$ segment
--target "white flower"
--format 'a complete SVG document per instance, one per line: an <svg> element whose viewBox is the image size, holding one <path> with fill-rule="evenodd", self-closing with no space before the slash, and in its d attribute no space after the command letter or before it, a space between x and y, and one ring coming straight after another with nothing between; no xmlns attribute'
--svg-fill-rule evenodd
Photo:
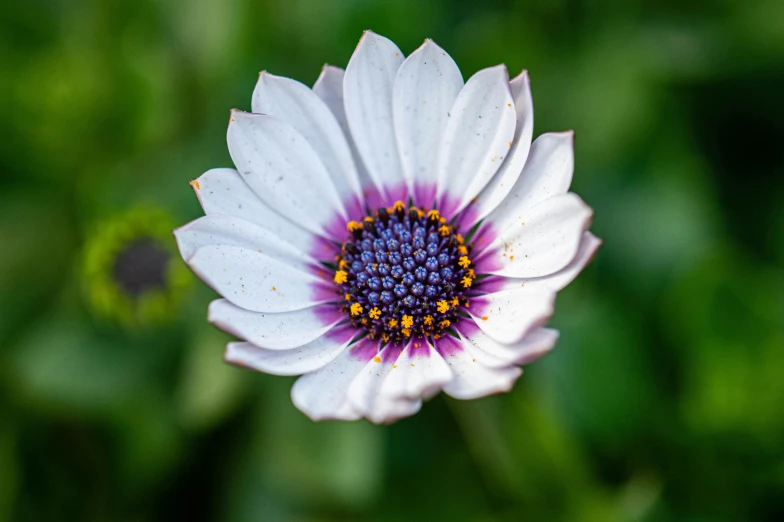
<svg viewBox="0 0 784 522"><path fill-rule="evenodd" d="M424 400L441 390L458 399L471 399L510 390L526 365L551 350L559 333L543 326L553 312L555 294L575 278L601 244L588 230L593 212L578 196L568 192L573 172L573 133L545 133L532 143L533 109L526 71L510 81L504 65L481 70L464 83L458 67L446 52L429 39L407 59L391 40L366 31L345 70L327 65L312 89L296 81L262 72L252 98L252 113L232 111L228 132L228 148L237 169L213 169L191 183L207 215L175 231L181 254L194 272L224 297L209 305L209 321L246 341L228 344L225 360L275 375L302 375L291 390L294 404L314 420L367 418L381 424L418 412Z"/></svg>

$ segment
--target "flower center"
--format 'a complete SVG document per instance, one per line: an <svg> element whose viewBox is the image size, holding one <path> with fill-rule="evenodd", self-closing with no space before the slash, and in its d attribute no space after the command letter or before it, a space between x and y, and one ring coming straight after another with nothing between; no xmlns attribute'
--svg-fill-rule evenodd
<svg viewBox="0 0 784 522"><path fill-rule="evenodd" d="M166 271L170 255L151 238L147 237L142 237L129 244L117 254L113 270L114 279L120 287L131 295L137 296L150 289L163 288L165 284Z"/></svg>
<svg viewBox="0 0 784 522"><path fill-rule="evenodd" d="M468 306L466 295L475 277L462 236L434 209L427 212L415 207L406 208L402 201L389 208L381 208L362 222L351 221L348 226L351 235L342 247L334 280L344 297L341 307L355 327L365 329L370 337L398 343L411 336L431 336L438 338L461 318L459 306Z"/></svg>

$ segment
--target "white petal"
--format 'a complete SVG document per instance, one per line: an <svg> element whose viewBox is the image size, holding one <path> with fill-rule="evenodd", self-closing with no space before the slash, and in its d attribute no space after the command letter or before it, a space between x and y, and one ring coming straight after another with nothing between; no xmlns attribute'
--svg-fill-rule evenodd
<svg viewBox="0 0 784 522"><path fill-rule="evenodd" d="M394 197L390 192L405 185L395 138L392 111L392 97L394 80L397 72L404 59L403 54L393 42L370 31L365 31L347 66L344 81L344 100L347 119L352 136L365 166L378 189L389 198Z"/></svg>
<svg viewBox="0 0 784 522"><path fill-rule="evenodd" d="M516 123L513 144L507 156L498 170L479 195L475 204L476 211L474 222L463 224L469 227L486 216L502 202L510 192L520 176L529 154L533 130L533 103L530 88L530 84L527 71L524 71L510 82L516 114Z"/></svg>
<svg viewBox="0 0 784 522"><path fill-rule="evenodd" d="M520 367L512 366L497 368L490 368L480 363L471 351L470 345L462 345L459 340L447 335L436 341L436 348L450 367L454 377L449 383L445 384L443 388L446 393L455 398L466 400L509 391L522 373Z"/></svg>
<svg viewBox="0 0 784 522"><path fill-rule="evenodd" d="M209 245L201 248L187 261L195 273L220 294L236 305L251 311L262 312L283 312L301 309L331 300L318 290L323 284L320 279L256 251L233 246Z"/></svg>
<svg viewBox="0 0 784 522"><path fill-rule="evenodd" d="M485 263L489 267L489 273L511 277L539 277L555 273L567 265L575 257L583 234L590 226L593 212L578 196L568 193L548 199L537 205L521 216L520 220L510 223L509 227L502 230L491 246L476 259L481 263Z"/></svg>
<svg viewBox="0 0 784 522"><path fill-rule="evenodd" d="M318 306L294 311L277 313L262 313L249 311L234 305L224 299L217 299L209 305L208 320L223 330L257 346L272 350L286 350L302 346L324 335L346 317L332 304Z"/></svg>
<svg viewBox="0 0 784 522"><path fill-rule="evenodd" d="M510 150L515 131L516 115L507 71L504 66L496 66L478 72L468 80L458 96L451 110L440 148L438 180L438 194L444 214L450 216L462 209L478 195L498 169Z"/></svg>
<svg viewBox="0 0 784 522"><path fill-rule="evenodd" d="M549 352L554 346L559 336L558 331L544 328L535 328L531 331L521 340L515 343L509 344L500 343L486 334L480 328L470 327L459 330L461 340L464 345L468 343L475 358L481 363L488 367L497 368L530 363Z"/></svg>
<svg viewBox="0 0 784 522"><path fill-rule="evenodd" d="M348 143L336 118L324 102L305 85L292 79L276 76L262 71L254 91L252 101L252 112L275 116L291 124L309 143L318 155L327 170L341 200L345 202L357 202L361 208L362 197L359 179Z"/></svg>
<svg viewBox="0 0 784 522"><path fill-rule="evenodd" d="M250 343L229 343L224 356L225 361L255 370L275 375L299 375L315 371L322 368L334 360L339 354L345 350L357 332L352 328L339 328L303 346L288 350L270 350L258 347Z"/></svg>
<svg viewBox="0 0 784 522"><path fill-rule="evenodd" d="M420 399L412 400L401 398L392 398L382 394L381 389L396 362L401 351L401 347L389 344L379 354L368 362L351 384L348 390L348 397L353 409L374 423L388 423L416 413L421 407L422 403Z"/></svg>
<svg viewBox="0 0 784 522"><path fill-rule="evenodd" d="M520 288L536 292L544 290L559 291L571 283L591 260L603 241L587 231L583 234L576 255L570 263L562 269L550 275L536 278L500 278L496 280L487 280L482 284L491 287L495 291Z"/></svg>
<svg viewBox="0 0 784 522"><path fill-rule="evenodd" d="M330 228L337 218L347 221L346 212L323 164L308 141L288 123L276 117L233 111L228 131L228 143L230 153L237 169L254 192L270 207L306 229L327 238L331 237Z"/></svg>
<svg viewBox="0 0 784 522"><path fill-rule="evenodd" d="M256 224L283 238L302 252L310 252L316 242L313 235L273 210L254 193L235 169L223 168L209 170L191 184L206 215L217 214L230 215Z"/></svg>
<svg viewBox="0 0 784 522"><path fill-rule="evenodd" d="M444 384L452 379L451 371L443 359L425 339L412 339L397 360L381 388L381 394L393 399L406 398L410 399L429 398L436 394Z"/></svg>
<svg viewBox="0 0 784 522"><path fill-rule="evenodd" d="M295 382L291 392L292 400L296 407L314 420L336 419L341 420L354 420L362 417L359 413L352 409L347 397L348 388L357 375L378 352L379 341L374 341L364 338L349 348L340 353L334 361L317 371L304 375Z"/></svg>
<svg viewBox="0 0 784 522"><path fill-rule="evenodd" d="M370 201L374 195L378 196L377 190L365 167L349 129L344 106L343 85L345 73L343 69L326 64L313 87L313 92L323 100L333 114L339 124L350 147L366 203L372 208L387 204L380 201Z"/></svg>
<svg viewBox="0 0 784 522"><path fill-rule="evenodd" d="M537 138L532 144L530 154L523 170L508 195L488 217L488 221L492 223L497 230L502 230L524 220L524 216L532 207L549 198L567 193L572 180L574 165L573 131L560 133L546 133Z"/></svg>
<svg viewBox="0 0 784 522"><path fill-rule="evenodd" d="M290 264L304 271L317 262L315 260L271 232L257 225L239 218L217 214L211 214L198 219L174 231L179 250L184 260L188 261L199 248L209 245L223 245L236 246L259 251L274 259Z"/></svg>
<svg viewBox="0 0 784 522"><path fill-rule="evenodd" d="M521 288L517 288L484 295L471 301L471 316L479 327L492 338L502 343L511 344L520 341L534 327L544 323L553 313L554 307L555 293L550 291L530 292Z"/></svg>
<svg viewBox="0 0 784 522"><path fill-rule="evenodd" d="M426 40L424 44L407 58L400 67L395 80L393 95L394 126L406 182L417 205L432 209L437 179L437 153L450 111L464 83L458 67L449 55L431 40Z"/></svg>

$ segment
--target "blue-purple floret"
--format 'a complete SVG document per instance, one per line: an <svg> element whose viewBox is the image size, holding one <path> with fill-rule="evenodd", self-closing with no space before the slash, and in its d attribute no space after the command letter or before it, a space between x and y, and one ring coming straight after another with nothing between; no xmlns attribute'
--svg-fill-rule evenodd
<svg viewBox="0 0 784 522"><path fill-rule="evenodd" d="M458 262L466 251L456 230L437 215L432 215L415 208L405 209L398 206L396 210L382 208L359 226L355 226L343 246L338 261L342 270L347 274L346 281L337 285L343 297L341 307L355 327L366 330L369 336L391 342L404 342L409 336L441 336L445 329L453 327L461 318L459 308L467 305L466 292L462 280L470 272ZM361 313L352 313L351 306L357 302L361 306ZM403 322L406 316L413 319L413 325L406 329ZM448 310L442 311L444 307L442 301L448 304Z"/></svg>

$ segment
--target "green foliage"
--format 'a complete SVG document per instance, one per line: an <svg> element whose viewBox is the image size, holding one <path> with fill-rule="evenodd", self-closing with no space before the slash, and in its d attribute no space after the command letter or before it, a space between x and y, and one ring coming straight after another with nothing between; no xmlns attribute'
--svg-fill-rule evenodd
<svg viewBox="0 0 784 522"><path fill-rule="evenodd" d="M664 2L378 0L370 2L305 0L48 1L9 3L0 19L0 169L3 181L0 216L0 521L295 520L774 521L784 517L784 163L780 150L784 137L784 3L775 0ZM201 215L187 182L211 167L231 165L224 141L229 108L248 109L256 74L263 69L313 84L324 62L344 67L364 28L393 38L407 54L430 36L452 54L466 78L481 68L504 61L512 74L529 69L536 109L536 132L576 130L575 190L597 211L593 231L606 241L590 268L560 295L553 325L561 331L559 345L545 360L530 366L511 394L466 403L437 396L416 416L385 428L359 423L311 423L289 401L290 379L259 375L224 364L220 354L230 337L212 329L204 320L212 292L191 279L175 256L164 304L131 302L107 279L118 245L143 229L175 253L170 227ZM161 219L136 220L129 210L160 208Z"/></svg>

